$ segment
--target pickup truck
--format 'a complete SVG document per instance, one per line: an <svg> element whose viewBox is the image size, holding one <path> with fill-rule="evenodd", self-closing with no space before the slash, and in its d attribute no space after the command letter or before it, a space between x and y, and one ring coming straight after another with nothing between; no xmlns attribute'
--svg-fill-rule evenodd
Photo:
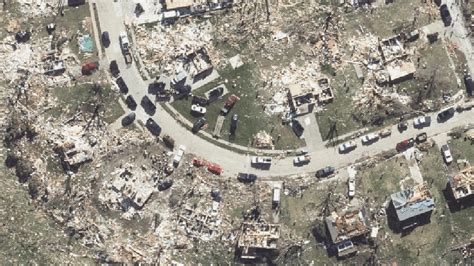
<svg viewBox="0 0 474 266"><path fill-rule="evenodd" d="M415 118L413 122L413 126L416 128L421 128L425 127L430 126L431 122L431 117L429 116L423 116Z"/></svg>
<svg viewBox="0 0 474 266"><path fill-rule="evenodd" d="M305 164L310 162L311 158L309 155L300 155L302 156L298 156L294 158L293 163L296 165Z"/></svg>
<svg viewBox="0 0 474 266"><path fill-rule="evenodd" d="M229 96L224 106L221 110L221 112L223 115L227 115L228 113L232 108L238 100L240 100L241 99L237 96L233 94L230 96Z"/></svg>
<svg viewBox="0 0 474 266"><path fill-rule="evenodd" d="M132 62L132 58L130 52L130 43L128 39L127 35L125 32L121 32L119 35L119 40L122 53L125 59L126 64L131 64Z"/></svg>
<svg viewBox="0 0 474 266"><path fill-rule="evenodd" d="M339 146L339 153L345 153L349 152L357 147L356 141L352 140L350 141L349 141L340 145Z"/></svg>

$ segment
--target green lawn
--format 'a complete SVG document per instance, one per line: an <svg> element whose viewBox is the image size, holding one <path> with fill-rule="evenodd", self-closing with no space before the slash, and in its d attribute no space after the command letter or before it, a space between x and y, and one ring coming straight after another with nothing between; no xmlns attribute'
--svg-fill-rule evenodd
<svg viewBox="0 0 474 266"><path fill-rule="evenodd" d="M228 96L235 94L241 98L228 115L223 125L221 134L221 138L240 145L247 146L250 144L253 135L262 130L272 135L276 141L280 134L280 139L276 142L275 147L279 149L287 148L291 149L301 147L305 142L296 137L289 126L282 125L281 120L278 116L269 116L263 112L263 108L256 96L261 96L265 92L258 91L261 84L259 73L257 67L249 62L243 66L235 70L227 67L220 71L221 78L204 86L193 92L193 94L203 96L206 91L220 84L224 84L230 92L223 97L207 107L206 117L208 124L207 132L212 133L218 116ZM190 113L191 97L187 99L179 100L172 103L172 106L190 121L193 122L197 119ZM235 137L230 136L230 118L235 113L239 115L239 122Z"/></svg>
<svg viewBox="0 0 474 266"><path fill-rule="evenodd" d="M48 114L56 118L63 116L63 118L68 118L75 114L80 110L84 113L93 113L96 103L100 102L99 97L93 92L91 84L83 84L67 88L60 87L56 88L53 88L51 92L52 96L56 98L56 106L52 108L48 111ZM103 106L101 110L101 117L106 123L111 123L124 114L124 112L118 102L119 94L113 91L109 85L103 87L102 92Z"/></svg>

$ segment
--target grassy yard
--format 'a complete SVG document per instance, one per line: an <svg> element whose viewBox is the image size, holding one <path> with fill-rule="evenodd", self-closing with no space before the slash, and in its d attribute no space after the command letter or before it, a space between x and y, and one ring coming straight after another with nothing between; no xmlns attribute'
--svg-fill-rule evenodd
<svg viewBox="0 0 474 266"><path fill-rule="evenodd" d="M352 98L357 92L361 85L361 81L357 79L355 71L352 65L347 65L340 73L335 76L331 77L331 83L335 96L335 98L333 102L325 106L321 112L316 113L316 117L318 122L321 135L324 141L355 130L361 127L352 117L353 113L352 102ZM331 133L331 127L336 123L336 129Z"/></svg>
<svg viewBox="0 0 474 266"><path fill-rule="evenodd" d="M205 130L212 134L218 116L228 96L235 94L241 98L227 116L222 128L221 137L226 140L240 145L247 146L251 143L252 136L258 132L263 130L272 135L276 142L275 145L277 149L296 148L302 146L304 142L296 137L289 126L282 125L280 117L274 116L270 116L264 113L262 105L258 101L257 97L263 96L259 89L261 83L257 67L249 62L243 66L235 70L227 67L220 71L221 78L204 86L193 92L194 95L204 96L205 92L220 84L224 84L229 91L229 93L207 107L207 112L205 116L209 127ZM191 97L187 99L179 100L172 103L173 107L189 120L193 123L197 118L190 113ZM239 120L237 130L235 136L230 136L230 118L235 113L239 115ZM277 142L278 136L281 135Z"/></svg>
<svg viewBox="0 0 474 266"><path fill-rule="evenodd" d="M415 29L430 23L429 16L423 12L416 15L416 9L424 5L419 3L421 1L405 0L399 0L387 5L376 8L370 12L363 9L346 14L346 23L345 24L347 37L357 35L357 31L360 31L361 25L366 30L382 38L385 38L394 35L394 29L395 29L405 26L411 26L415 17L416 17L416 22L414 23Z"/></svg>
<svg viewBox="0 0 474 266"><path fill-rule="evenodd" d="M460 138L458 139L451 139L449 142L449 146L452 152L454 160L455 161L459 159L466 159L472 164L470 165L474 165L474 144L473 144L468 140L464 140L464 138Z"/></svg>
<svg viewBox="0 0 474 266"><path fill-rule="evenodd" d="M431 45L426 46L425 49L420 50L420 59L414 79L403 82L397 85L396 90L409 95L413 98L414 102L421 102L425 100L433 100L439 105L442 99L442 95L445 93L449 93L453 95L459 90L456 80L456 75L451 64L443 42L439 41ZM434 85L430 86L432 80Z"/></svg>
<svg viewBox="0 0 474 266"><path fill-rule="evenodd" d="M57 100L55 101L56 105L48 111L49 115L56 118L63 116L63 118L68 118L75 114L80 110L84 113L93 113L96 103L100 102L99 97L94 93L90 84L83 84L67 88L60 87L52 89L51 93ZM102 90L103 107L102 108L101 117L106 123L111 123L124 114L124 112L118 102L119 94L111 90L111 86L105 86Z"/></svg>

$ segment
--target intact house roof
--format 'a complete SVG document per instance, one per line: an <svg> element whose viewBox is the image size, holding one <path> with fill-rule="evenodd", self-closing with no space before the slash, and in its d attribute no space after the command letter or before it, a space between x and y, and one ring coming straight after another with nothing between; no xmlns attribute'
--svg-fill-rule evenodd
<svg viewBox="0 0 474 266"><path fill-rule="evenodd" d="M352 239L352 238L366 234L370 231L365 215L365 209L363 208L359 210L350 210L339 214L334 212L329 216L325 218L326 223L332 242L335 244L339 243L343 241Z"/></svg>
<svg viewBox="0 0 474 266"><path fill-rule="evenodd" d="M431 212L435 208L435 204L430 191L425 183L416 186L411 189L408 189L403 191L397 192L391 195L391 199L396 212L397 217L400 222L402 222L414 217Z"/></svg>
<svg viewBox="0 0 474 266"><path fill-rule="evenodd" d="M474 195L474 166L470 166L460 171L454 176L448 176L449 185L452 191L454 198L457 200L470 197L470 196Z"/></svg>

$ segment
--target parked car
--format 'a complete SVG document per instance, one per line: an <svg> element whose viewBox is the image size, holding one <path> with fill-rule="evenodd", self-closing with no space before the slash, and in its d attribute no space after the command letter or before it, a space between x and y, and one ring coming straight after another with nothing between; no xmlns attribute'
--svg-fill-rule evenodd
<svg viewBox="0 0 474 266"><path fill-rule="evenodd" d="M119 71L118 65L116 61L117 60L113 60L110 62L109 69L113 77L118 77L119 73L120 75L120 69Z"/></svg>
<svg viewBox="0 0 474 266"><path fill-rule="evenodd" d="M447 108L438 113L437 118L438 122L444 122L448 120L454 116L455 112L455 111L454 107L449 107L451 108Z"/></svg>
<svg viewBox="0 0 474 266"><path fill-rule="evenodd" d="M221 112L223 115L227 115L231 109L232 109L236 102L240 100L241 99L237 96L233 94L231 95L230 95L225 103L223 108L221 108Z"/></svg>
<svg viewBox="0 0 474 266"><path fill-rule="evenodd" d="M327 166L323 168L316 171L316 177L318 178L322 178L327 177L331 175L335 172L335 168L331 166Z"/></svg>
<svg viewBox="0 0 474 266"><path fill-rule="evenodd" d="M381 138L383 138L387 137L391 135L391 132L392 128L390 127L386 127L388 128L385 128L379 131L378 133Z"/></svg>
<svg viewBox="0 0 474 266"><path fill-rule="evenodd" d="M413 138L409 138L411 139L407 139L401 142L397 143L396 147L396 151L399 152L405 151L406 150L411 147L413 147L415 142Z"/></svg>
<svg viewBox="0 0 474 266"><path fill-rule="evenodd" d="M237 177L238 181L245 183L249 183L254 182L257 180L257 176L255 174L245 173L239 173Z"/></svg>
<svg viewBox="0 0 474 266"><path fill-rule="evenodd" d="M165 83L161 82L153 82L148 85L148 93L156 95L164 92L166 86Z"/></svg>
<svg viewBox="0 0 474 266"><path fill-rule="evenodd" d="M379 135L375 133L370 133L366 135L362 137L361 136L361 140L362 144L366 144L364 145L370 144L378 140L379 139Z"/></svg>
<svg viewBox="0 0 474 266"><path fill-rule="evenodd" d="M130 95L129 94L126 98L125 102L128 108L132 110L135 110L137 106L137 104L133 97Z"/></svg>
<svg viewBox="0 0 474 266"><path fill-rule="evenodd" d="M160 135L162 129L161 128L152 118L148 118L148 120L146 122L146 126L147 128L153 135L158 136Z"/></svg>
<svg viewBox="0 0 474 266"><path fill-rule="evenodd" d="M174 89L176 86L183 85L186 81L186 77L187 79L188 73L186 71L182 71L176 75L172 80L171 83L171 85Z"/></svg>
<svg viewBox="0 0 474 266"><path fill-rule="evenodd" d="M203 117L199 118L193 125L192 130L193 133L197 133L206 123L206 119Z"/></svg>
<svg viewBox="0 0 474 266"><path fill-rule="evenodd" d="M116 79L116 83L118 86L121 93L126 94L127 94L129 90L128 87L122 78L123 77L120 77Z"/></svg>
<svg viewBox="0 0 474 266"><path fill-rule="evenodd" d="M349 198L351 198L355 196L355 192L356 188L355 178L349 178L348 183L348 194Z"/></svg>
<svg viewBox="0 0 474 266"><path fill-rule="evenodd" d="M441 150L444 160L447 164L450 164L453 160L453 159L449 146L446 144L441 146Z"/></svg>
<svg viewBox="0 0 474 266"><path fill-rule="evenodd" d="M339 153L346 153L351 151L357 147L357 145L355 141L351 140L352 141L349 141L339 145Z"/></svg>
<svg viewBox="0 0 474 266"><path fill-rule="evenodd" d="M294 164L296 165L305 164L310 162L311 158L309 155L301 155L296 157L295 157L293 161Z"/></svg>
<svg viewBox="0 0 474 266"><path fill-rule="evenodd" d="M173 180L169 179L164 179L166 180L161 180L158 182L158 186L157 187L159 191L163 191L169 189L173 184Z"/></svg>
<svg viewBox="0 0 474 266"><path fill-rule="evenodd" d="M103 31L105 32L102 32L101 39L103 46L107 48L108 46L109 48L110 42L109 33L107 31Z"/></svg>
<svg viewBox="0 0 474 266"><path fill-rule="evenodd" d="M173 163L175 166L179 165L179 164L181 160L184 155L186 148L184 145L180 145L177 150L174 157L173 158Z"/></svg>
<svg viewBox="0 0 474 266"><path fill-rule="evenodd" d="M415 139L416 143L422 143L426 141L427 139L427 133L423 132L423 133L418 134Z"/></svg>
<svg viewBox="0 0 474 266"><path fill-rule="evenodd" d="M145 95L142 99L141 101L141 105L144 109L147 114L150 115L154 115L156 111L156 107L154 103Z"/></svg>
<svg viewBox="0 0 474 266"><path fill-rule="evenodd" d="M251 158L251 164L258 165L258 164L265 165L271 165L272 161L272 159L271 157L253 156Z"/></svg>
<svg viewBox="0 0 474 266"><path fill-rule="evenodd" d="M167 148L168 146L168 148L173 149L175 144L175 140L170 136L168 135L164 135L162 139L164 144L165 144Z"/></svg>
<svg viewBox="0 0 474 266"><path fill-rule="evenodd" d="M201 114L205 114L206 112L207 111L205 107L200 106L196 104L193 104L191 107L191 111L197 113Z"/></svg>
<svg viewBox="0 0 474 266"><path fill-rule="evenodd" d="M207 106L209 103L207 99L206 98L194 95L193 94L192 100L192 104L197 104L201 106Z"/></svg>
<svg viewBox="0 0 474 266"><path fill-rule="evenodd" d="M413 122L413 126L416 128L421 128L430 126L431 122L431 117L429 116L421 116L423 117L419 117L415 118Z"/></svg>
<svg viewBox="0 0 474 266"><path fill-rule="evenodd" d="M224 89L223 87L218 87L209 92L208 96L208 100L209 102L213 102L220 98L223 95Z"/></svg>
<svg viewBox="0 0 474 266"><path fill-rule="evenodd" d="M294 120L291 121L291 125L292 129L296 136L301 137L303 135L304 129L304 128L299 121L294 119Z"/></svg>
<svg viewBox="0 0 474 266"><path fill-rule="evenodd" d="M408 123L405 121L401 122L397 125L397 127L399 131L399 132L403 132L403 131L407 130L408 126Z"/></svg>
<svg viewBox="0 0 474 266"><path fill-rule="evenodd" d="M232 118L231 119L230 132L233 136L234 135L237 128L238 121L239 117L238 114L233 114Z"/></svg>
<svg viewBox="0 0 474 266"><path fill-rule="evenodd" d="M466 89L466 92L468 96L472 96L474 89L474 83L471 76L468 74L467 73L464 77L464 81Z"/></svg>
<svg viewBox="0 0 474 266"><path fill-rule="evenodd" d="M136 117L135 113L131 112L133 113L128 114L127 116L123 117L121 122L124 127L129 125L133 123Z"/></svg>
<svg viewBox="0 0 474 266"><path fill-rule="evenodd" d="M450 26L452 23L452 18L450 14L449 10L446 4L442 4L444 5L441 5L440 10L442 20L445 26Z"/></svg>

